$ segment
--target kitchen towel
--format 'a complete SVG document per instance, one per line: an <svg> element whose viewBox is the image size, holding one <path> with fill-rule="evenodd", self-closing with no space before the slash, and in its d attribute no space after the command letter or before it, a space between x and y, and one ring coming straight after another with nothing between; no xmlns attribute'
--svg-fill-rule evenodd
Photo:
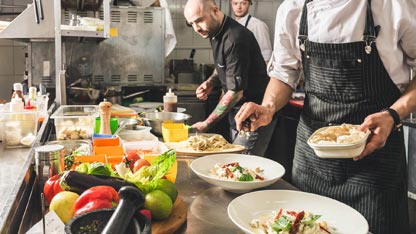
<svg viewBox="0 0 416 234"><path fill-rule="evenodd" d="M165 8L165 57L167 57L172 51L175 47L177 42L176 37L173 26L172 19L168 4L166 0L160 0L160 6L164 8Z"/></svg>

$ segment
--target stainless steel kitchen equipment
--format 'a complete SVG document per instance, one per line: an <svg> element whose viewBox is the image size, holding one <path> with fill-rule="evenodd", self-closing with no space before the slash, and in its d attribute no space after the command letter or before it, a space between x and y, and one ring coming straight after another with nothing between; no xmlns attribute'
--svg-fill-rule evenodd
<svg viewBox="0 0 416 234"><path fill-rule="evenodd" d="M404 132L407 133L407 141L408 173L408 197L416 201L416 144L415 146L416 140L416 120L411 118L403 121L404 126L408 129Z"/></svg>
<svg viewBox="0 0 416 234"><path fill-rule="evenodd" d="M174 77L174 82L175 84L180 83L197 83L196 79L198 77L197 76L194 71L196 70L195 68L196 64L194 62L193 58L195 54L195 49L192 49L190 55L189 59L176 59L170 60L169 65L169 71L170 75Z"/></svg>
<svg viewBox="0 0 416 234"><path fill-rule="evenodd" d="M111 6L111 28L119 34L100 41L83 38L76 40L72 38L62 38L62 59L66 72L66 86L79 79L87 79L91 86L86 88L101 89L104 93L106 86L133 86L163 84L164 80L164 50L165 16L163 8L153 7L146 8L142 7L124 7ZM53 41L46 40L31 40L28 44L28 58L29 78L32 84L44 83L49 88L55 88L57 83L55 76L55 51ZM88 11L78 11L77 14L84 17L97 17L102 19L104 13L100 10L96 12ZM61 15L63 24L69 24L71 15L69 11L63 10ZM45 63L50 69L46 72ZM125 96L130 95L126 92ZM76 87L84 87L77 85Z"/></svg>
<svg viewBox="0 0 416 234"><path fill-rule="evenodd" d="M63 170L62 166L64 158L64 145L55 144L53 145L46 145L35 148L35 162L39 188L43 190L44 183L51 177L62 172Z"/></svg>

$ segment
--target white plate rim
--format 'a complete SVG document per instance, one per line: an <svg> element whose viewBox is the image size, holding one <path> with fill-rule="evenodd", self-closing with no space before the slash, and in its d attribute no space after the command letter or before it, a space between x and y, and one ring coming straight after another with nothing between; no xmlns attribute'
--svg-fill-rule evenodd
<svg viewBox="0 0 416 234"><path fill-rule="evenodd" d="M247 197L252 197L258 194L265 193L275 193L272 197L279 197L279 193L289 193L299 195L301 195L312 198L333 203L345 208L351 211L364 225L359 231L363 231L355 234L367 234L369 231L369 226L367 221L362 214L353 208L348 205L344 203L331 198L316 194L305 192L293 190L259 190L261 191L256 191L248 193L241 195L234 199L230 202L227 208L227 213L232 222L242 230L247 233L254 233L254 230L247 229L238 222L234 216L233 206L241 200Z"/></svg>

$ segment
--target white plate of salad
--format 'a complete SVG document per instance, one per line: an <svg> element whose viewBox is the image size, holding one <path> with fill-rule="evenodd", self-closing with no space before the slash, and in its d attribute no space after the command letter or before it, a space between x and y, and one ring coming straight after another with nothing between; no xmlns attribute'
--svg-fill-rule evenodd
<svg viewBox="0 0 416 234"><path fill-rule="evenodd" d="M308 233L355 234L367 234L369 229L366 219L357 211L351 207L345 204L330 198L310 193L287 190L263 190L245 194L236 198L229 203L228 210L228 214L233 223L246 233L272 234L291 233L301 234ZM297 230L292 230L295 226Z"/></svg>
<svg viewBox="0 0 416 234"><path fill-rule="evenodd" d="M284 167L275 161L262 157L251 155L228 153L230 154L215 154L209 155L193 160L190 166L195 174L205 181L213 185L220 187L225 190L236 193L244 193L259 188L268 186L274 183L284 175L285 171Z"/></svg>

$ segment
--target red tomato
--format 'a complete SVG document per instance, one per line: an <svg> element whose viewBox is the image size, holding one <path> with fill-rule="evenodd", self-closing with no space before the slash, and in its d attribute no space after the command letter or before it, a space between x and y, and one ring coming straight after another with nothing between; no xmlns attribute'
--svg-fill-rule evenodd
<svg viewBox="0 0 416 234"><path fill-rule="evenodd" d="M133 172L136 172L137 171L144 166L149 166L151 165L147 160L143 159L138 159L134 164Z"/></svg>
<svg viewBox="0 0 416 234"><path fill-rule="evenodd" d="M126 155L123 157L123 162L125 162L127 166L128 166L133 170L135 162L141 158L139 154L137 152L131 151L133 152L130 152Z"/></svg>

